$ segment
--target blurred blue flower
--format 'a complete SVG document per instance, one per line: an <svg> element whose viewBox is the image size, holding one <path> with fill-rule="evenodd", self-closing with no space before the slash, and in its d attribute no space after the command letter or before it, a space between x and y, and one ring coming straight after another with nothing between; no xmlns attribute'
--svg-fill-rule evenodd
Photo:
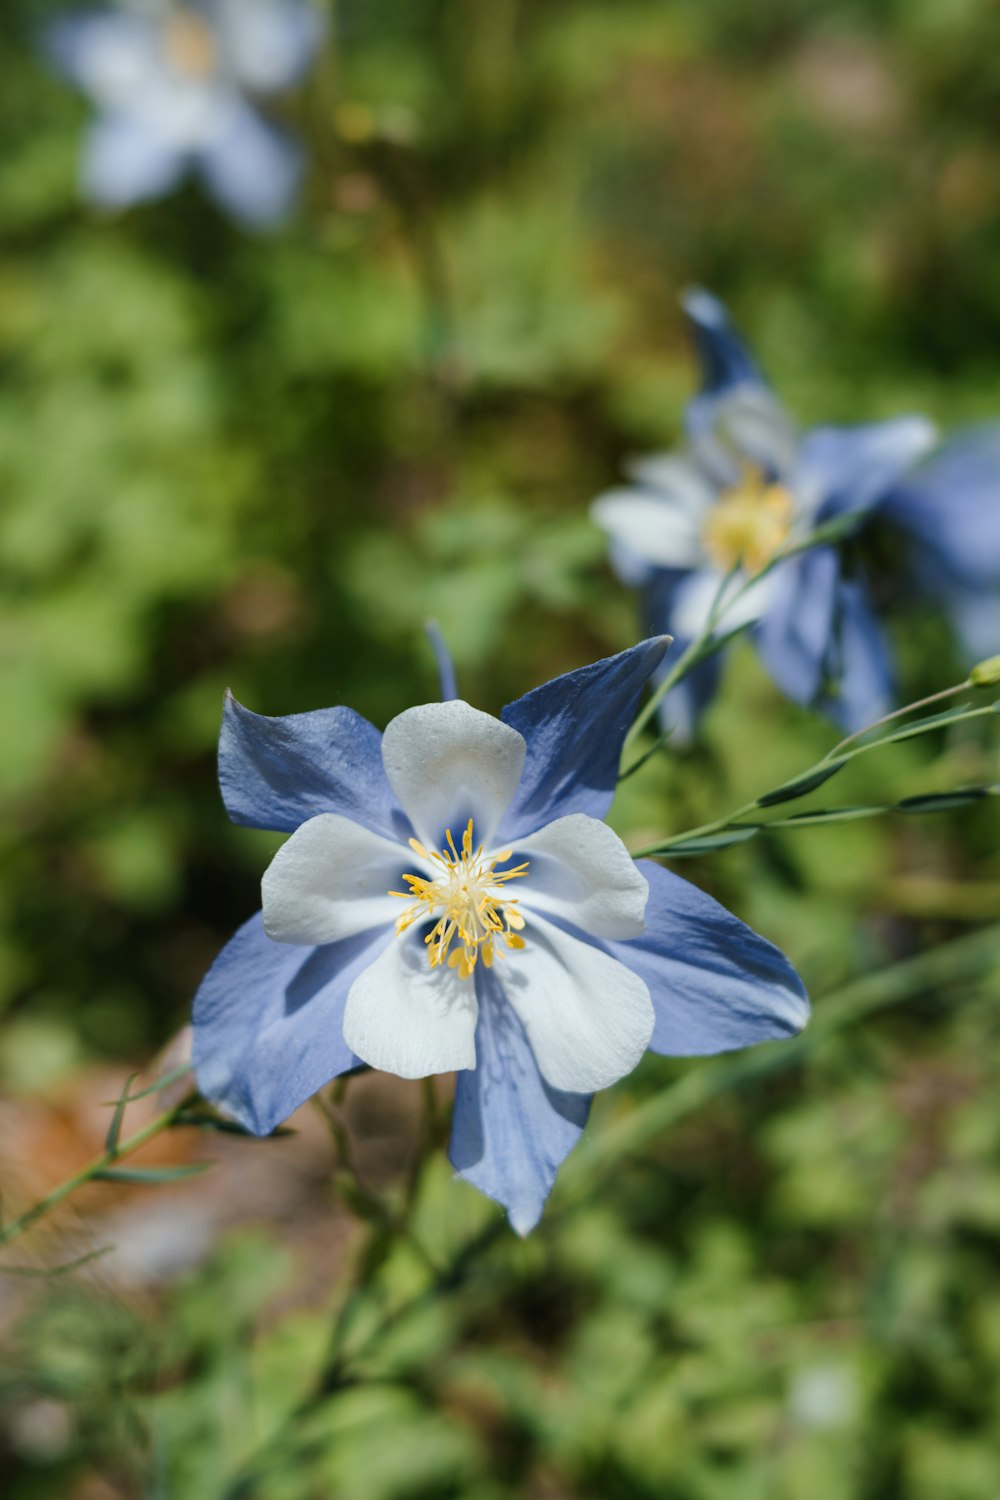
<svg viewBox="0 0 1000 1500"><path fill-rule="evenodd" d="M194 1062L201 1091L255 1133L266 1134L330 1079L363 1063L409 1078L458 1071L450 1160L461 1175L507 1208L513 1227L525 1234L537 1221L559 1165L584 1129L592 1093L631 1072L647 1048L674 1055L707 1054L794 1033L805 1023L808 1006L800 980L780 953L699 890L653 862L635 863L603 819L613 798L621 746L650 672L661 662L667 642L654 640L547 683L492 717L457 699L413 707L392 720L384 734L343 706L279 719L261 718L227 699L220 742L220 780L228 813L237 823L292 832L263 878L263 909L226 946L199 989L194 1008Z"/></svg>
<svg viewBox="0 0 1000 1500"><path fill-rule="evenodd" d="M303 74L320 40L322 25L318 11L306 0L130 0L114 8L57 20L48 31L49 50L56 67L90 97L98 110L86 136L81 172L86 198L107 208L121 208L168 193L189 170L197 170L220 205L240 222L260 227L279 220L288 210L301 174L302 158L298 144L259 114L250 97L288 87Z"/></svg>
<svg viewBox="0 0 1000 1500"><path fill-rule="evenodd" d="M886 496L880 513L908 534L920 593L937 600L951 616L964 658L971 664L1000 650L1000 424L992 423L954 434Z"/></svg>
<svg viewBox="0 0 1000 1500"><path fill-rule="evenodd" d="M837 520L862 519L934 441L932 424L917 416L852 427L823 426L799 435L735 331L721 302L699 289L683 298L702 364L703 387L685 411L686 443L680 452L647 458L631 466L631 484L596 499L591 513L610 538L612 560L624 582L643 588L648 629L672 633L681 648L702 634L715 601L722 605L719 633L747 624L772 680L793 701L822 710L850 732L882 714L891 703L891 664L861 575L846 575L836 547L820 544L766 568L777 554ZM667 697L661 710L665 726L687 739L717 686L721 663L717 655L697 666Z"/></svg>

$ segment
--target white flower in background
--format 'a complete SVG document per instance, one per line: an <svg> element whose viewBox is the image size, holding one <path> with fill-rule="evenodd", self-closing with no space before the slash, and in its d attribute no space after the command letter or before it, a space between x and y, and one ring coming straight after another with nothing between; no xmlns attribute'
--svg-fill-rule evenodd
<svg viewBox="0 0 1000 1500"><path fill-rule="evenodd" d="M58 69L88 95L97 109L85 141L80 176L85 197L104 207L120 208L169 193L188 171L196 171L219 204L239 221L262 226L280 219L289 207L301 174L302 154L298 144L259 114L252 99L290 86L304 73L322 35L321 13L305 0L203 0L175 4L168 0L124 0L115 8L57 20L48 32L49 50Z"/></svg>
<svg viewBox="0 0 1000 1500"><path fill-rule="evenodd" d="M822 541L797 551L826 526L837 523L856 530L934 442L934 425L918 414L854 426L827 425L800 432L764 379L720 302L699 289L683 298L702 364L702 390L686 407L684 447L634 463L629 485L599 496L590 513L610 539L612 560L624 582L642 588L646 629L672 634L681 649L707 630L715 604L718 633L747 625L771 679L793 701L822 710L847 731L854 731L886 711L894 698L892 666L862 572L847 568L839 547ZM660 709L665 727L688 739L718 685L720 656L701 661L667 695Z"/></svg>

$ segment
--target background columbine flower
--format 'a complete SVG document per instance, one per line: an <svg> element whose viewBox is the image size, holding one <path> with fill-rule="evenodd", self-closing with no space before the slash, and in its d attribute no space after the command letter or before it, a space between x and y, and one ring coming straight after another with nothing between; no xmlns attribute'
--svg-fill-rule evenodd
<svg viewBox="0 0 1000 1500"><path fill-rule="evenodd" d="M116 8L58 21L48 33L56 65L92 99L98 111L86 137L81 172L84 195L100 205L118 208L167 193L189 169L196 169L219 204L242 222L264 225L279 219L288 208L301 172L301 150L287 135L261 117L248 97L289 87L303 73L321 36L320 14L305 0L202 0L188 5L161 0L133 0Z"/></svg>
<svg viewBox="0 0 1000 1500"><path fill-rule="evenodd" d="M912 558L921 592L941 603L952 619L965 659L970 663L1000 650L1000 424L993 423L955 434L887 495L881 514L907 533L912 545Z"/></svg>
<svg viewBox="0 0 1000 1500"><path fill-rule="evenodd" d="M846 575L837 549L818 545L766 569L778 552L842 517L863 517L933 441L933 427L920 416L852 427L819 427L799 435L731 325L723 305L699 289L683 298L702 364L703 388L685 412L686 444L681 451L640 461L631 467L632 486L599 496L591 513L611 539L613 560L625 582L644 587L648 628L673 634L681 646L699 636L731 569L721 630L748 623L771 678L792 700L823 710L845 729L855 730L886 710L892 691L888 657L860 574ZM686 737L717 686L720 663L717 656L701 664L666 697L664 722Z"/></svg>
<svg viewBox="0 0 1000 1500"><path fill-rule="evenodd" d="M227 700L220 742L220 781L229 814L236 822L293 832L263 877L263 912L244 926L217 959L194 1002L195 1064L200 1089L250 1129L265 1134L331 1078L363 1062L409 1078L459 1070L450 1158L461 1175L508 1208L513 1227L524 1233L536 1223L556 1172L585 1125L591 1093L631 1072L647 1047L676 1055L709 1053L794 1033L807 1018L802 984L781 954L696 888L651 862L636 865L603 819L613 797L621 746L649 674L662 659L666 642L653 640L544 685L506 708L499 721L458 699L410 708L392 721L383 735L347 707L267 720Z"/></svg>

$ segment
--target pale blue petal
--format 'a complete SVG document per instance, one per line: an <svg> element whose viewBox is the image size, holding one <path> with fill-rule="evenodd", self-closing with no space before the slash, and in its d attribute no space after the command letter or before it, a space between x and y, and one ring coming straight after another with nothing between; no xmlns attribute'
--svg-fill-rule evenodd
<svg viewBox="0 0 1000 1500"><path fill-rule="evenodd" d="M836 632L827 667L828 689L815 705L849 734L865 727L888 712L894 705L893 670L883 633L870 602L867 587L860 577L841 579L838 587Z"/></svg>
<svg viewBox="0 0 1000 1500"><path fill-rule="evenodd" d="M316 51L324 30L323 18L317 6L306 0L220 0L218 11L228 61L244 87L264 93L286 88L294 83L304 74Z"/></svg>
<svg viewBox="0 0 1000 1500"><path fill-rule="evenodd" d="M395 934L390 925L318 949L275 943L265 935L259 913L241 928L222 951L202 983L194 1002L194 1069L201 1094L256 1134L265 1135L334 1077L360 1064L343 1038L343 1016L348 992L355 978L377 958Z"/></svg>
<svg viewBox="0 0 1000 1500"><path fill-rule="evenodd" d="M917 559L925 585L932 593L939 582L947 589L956 584L977 589L1000 588L1000 424L993 423L956 434L887 496L882 514L911 535L918 549Z"/></svg>
<svg viewBox="0 0 1000 1500"><path fill-rule="evenodd" d="M496 836L502 843L531 832L560 816L579 811L601 819L610 807L616 786L622 743L638 709L647 680L665 654L668 642L661 638L647 640L630 649L553 680L537 688L504 709L501 718L519 732L526 741L527 754L520 784Z"/></svg>
<svg viewBox="0 0 1000 1500"><path fill-rule="evenodd" d="M177 185L187 165L185 154L167 144L142 121L133 115L106 114L96 118L89 127L85 139L81 171L81 188L87 200L107 208L124 208L139 202L160 197Z"/></svg>
<svg viewBox="0 0 1000 1500"><path fill-rule="evenodd" d="M707 1055L796 1034L808 1020L808 999L801 981L783 954L695 886L651 861L643 860L639 866L650 885L645 934L629 941L604 943L604 947L647 984L657 1017L650 1050L673 1056Z"/></svg>
<svg viewBox="0 0 1000 1500"><path fill-rule="evenodd" d="M46 52L55 68L99 103L108 103L118 95L123 79L127 81L146 69L156 46L156 33L148 18L120 11L103 11L59 18L44 29L43 41Z"/></svg>
<svg viewBox="0 0 1000 1500"><path fill-rule="evenodd" d="M817 547L778 565L773 574L773 595L767 612L754 629L758 649L771 678L786 696L803 705L811 705L821 692L834 637L840 569L839 557L831 547Z"/></svg>
<svg viewBox="0 0 1000 1500"><path fill-rule="evenodd" d="M984 589L960 588L944 595L944 603L950 614L968 664L972 665L985 658L1000 653L1000 582Z"/></svg>
<svg viewBox="0 0 1000 1500"><path fill-rule="evenodd" d="M722 303L701 289L689 293L681 300L689 319L701 365L701 391L685 408L685 425L692 450L701 467L717 486L724 488L739 482L743 466L752 462L773 479L785 481L795 457L795 434L793 424L763 378L749 350L735 330Z"/></svg>
<svg viewBox="0 0 1000 1500"><path fill-rule="evenodd" d="M480 968L477 972L480 1008L476 1037L477 1068L458 1073L449 1157L458 1174L506 1208L513 1228L521 1235L528 1233L538 1221L560 1165L577 1141L587 1118L591 1097L554 1090L542 1080L519 1019L505 1000L495 975Z"/></svg>
<svg viewBox="0 0 1000 1500"><path fill-rule="evenodd" d="M458 698L457 680L453 660L446 641L438 625L433 621L426 621L424 628L435 658L439 679L441 701L450 701Z"/></svg>
<svg viewBox="0 0 1000 1500"><path fill-rule="evenodd" d="M688 748L696 737L701 717L717 693L722 672L724 652L718 651L691 668L679 683L667 692L659 705L658 716L662 731L670 736L672 748ZM674 647L680 653L687 648L687 642L678 639ZM652 680L654 685L663 677L662 669Z"/></svg>
<svg viewBox="0 0 1000 1500"><path fill-rule="evenodd" d="M764 383L757 364L746 345L736 332L723 303L704 289L692 288L682 295L681 304L688 318L700 361L703 392L717 395L735 386Z"/></svg>
<svg viewBox="0 0 1000 1500"><path fill-rule="evenodd" d="M717 651L691 668L677 685L666 694L659 707L659 719L662 730L670 735L674 746L687 747L696 736L700 718L716 694L721 677L725 652ZM691 643L673 626L673 605L678 584L691 574L677 570L658 570L644 595L644 614L647 630L652 634L669 634L674 638L670 653L672 660L679 660ZM671 667L668 659L651 675L651 686L655 687Z"/></svg>
<svg viewBox="0 0 1000 1500"><path fill-rule="evenodd" d="M336 707L275 718L254 714L227 692L219 741L219 780L227 812L236 824L292 832L304 821L320 813L339 813L377 832L395 836L405 831L401 813L386 779L381 756L381 734L373 725L349 708Z"/></svg>
<svg viewBox="0 0 1000 1500"><path fill-rule="evenodd" d="M247 104L234 104L223 128L214 140L199 152L198 162L209 189L224 209L247 226L263 227L275 224L288 214L302 173L302 150L286 133L271 125Z"/></svg>
<svg viewBox="0 0 1000 1500"><path fill-rule="evenodd" d="M871 606L866 585L860 577L844 578L836 550L819 546L781 565L775 575L775 589L768 611L755 628L756 643L767 670L778 687L791 700L824 713L849 732L864 726L891 708L893 675L886 643Z"/></svg>
<svg viewBox="0 0 1000 1500"><path fill-rule="evenodd" d="M812 496L818 525L845 514L863 514L875 506L932 446L936 428L921 416L908 416L883 422L847 427L819 427L807 433L800 443L797 479L803 490Z"/></svg>

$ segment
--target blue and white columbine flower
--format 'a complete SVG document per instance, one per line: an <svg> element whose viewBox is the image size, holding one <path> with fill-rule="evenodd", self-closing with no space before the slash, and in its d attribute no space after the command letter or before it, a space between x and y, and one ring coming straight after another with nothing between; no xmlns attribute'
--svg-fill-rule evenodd
<svg viewBox="0 0 1000 1500"><path fill-rule="evenodd" d="M189 169L197 170L220 206L244 223L261 226L279 220L288 209L301 173L301 151L295 142L261 116L250 99L288 87L304 73L322 34L319 12L306 0L124 0L115 8L61 19L49 29L49 44L56 66L90 97L98 110L85 142L81 173L84 195L99 205L117 209L170 192Z"/></svg>
<svg viewBox="0 0 1000 1500"><path fill-rule="evenodd" d="M598 497L591 514L612 540L612 558L625 582L643 587L649 629L671 632L681 646L699 637L725 584L720 632L747 624L767 669L778 687L794 701L823 710L848 731L857 729L886 710L891 699L891 670L862 577L845 575L837 549L820 544L768 567L777 554L842 516L862 519L933 442L933 426L920 416L850 427L825 426L798 434L717 300L699 289L683 299L702 363L703 388L686 410L686 446L678 452L639 461L631 469L633 484ZM686 738L716 688L720 664L717 656L705 661L668 695L663 711L665 723Z"/></svg>
<svg viewBox="0 0 1000 1500"><path fill-rule="evenodd" d="M270 720L227 700L220 742L220 781L228 812L240 824L292 832L263 878L263 909L226 946L201 986L194 1007L194 1061L201 1091L256 1134L266 1134L330 1079L362 1063L408 1078L458 1071L450 1158L458 1173L506 1207L514 1227L524 1234L537 1222L558 1167L585 1126L591 1094L631 1072L647 1048L673 1055L707 1054L796 1033L807 1019L807 1002L800 980L780 953L695 887L653 863L636 864L603 819L613 797L621 747L649 674L661 661L667 642L654 640L540 686L493 718L458 699L409 708L383 734L344 706Z"/></svg>
<svg viewBox="0 0 1000 1500"><path fill-rule="evenodd" d="M990 423L953 435L886 497L880 513L910 536L912 556L920 592L940 603L952 619L963 655L969 665L1000 651L1000 424Z"/></svg>

